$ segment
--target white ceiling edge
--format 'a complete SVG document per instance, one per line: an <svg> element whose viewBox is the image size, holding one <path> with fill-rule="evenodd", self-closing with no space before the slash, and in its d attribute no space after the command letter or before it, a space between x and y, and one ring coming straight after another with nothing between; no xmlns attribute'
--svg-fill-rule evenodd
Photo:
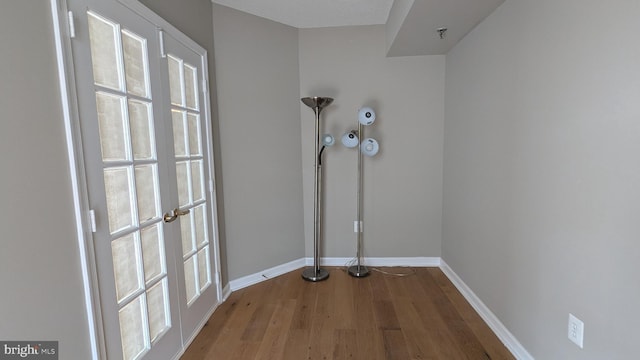
<svg viewBox="0 0 640 360"><path fill-rule="evenodd" d="M312 0L212 0L213 3L222 5L297 28L312 28L369 25L386 24L389 12L393 4L393 0L328 0L322 1Z"/></svg>
<svg viewBox="0 0 640 360"><path fill-rule="evenodd" d="M420 0L412 2L411 7L397 30L392 29L396 34L393 39L389 39L387 56L391 57L398 56L432 55L445 54L481 22L498 8L506 0ZM444 38L440 38L438 28L447 28Z"/></svg>
<svg viewBox="0 0 640 360"><path fill-rule="evenodd" d="M389 51L403 24L408 14L411 10L414 4L414 0L395 0L390 11L387 22L385 27L385 31L387 46L386 50Z"/></svg>
<svg viewBox="0 0 640 360"><path fill-rule="evenodd" d="M221 5L300 29L348 26L373 25L386 25L387 57L445 54L506 0L322 0L210 0L215 4ZM437 28L447 28L445 36L441 40Z"/></svg>

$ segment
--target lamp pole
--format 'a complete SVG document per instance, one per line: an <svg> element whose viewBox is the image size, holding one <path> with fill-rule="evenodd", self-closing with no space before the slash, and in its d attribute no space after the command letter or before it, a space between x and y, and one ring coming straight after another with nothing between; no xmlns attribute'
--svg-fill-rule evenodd
<svg viewBox="0 0 640 360"><path fill-rule="evenodd" d="M333 98L319 97L308 97L300 99L303 103L313 109L315 114L315 133L314 156L314 166L315 170L314 177L314 181L315 185L314 190L314 263L312 268L307 268L301 273L304 280L315 282L324 280L328 278L329 274L327 270L320 268L320 242L322 238L322 181L321 160L322 152L320 148L321 139L320 134L320 115L323 108L333 102Z"/></svg>
<svg viewBox="0 0 640 360"><path fill-rule="evenodd" d="M362 151L357 151L358 156L357 167L357 244L357 261L356 265L351 266L347 269L349 274L354 277L364 277L370 274L367 267L362 264L362 236L363 232L362 211L362 194L363 190L362 171ZM360 121L358 123L358 136L360 140L364 139L363 126Z"/></svg>

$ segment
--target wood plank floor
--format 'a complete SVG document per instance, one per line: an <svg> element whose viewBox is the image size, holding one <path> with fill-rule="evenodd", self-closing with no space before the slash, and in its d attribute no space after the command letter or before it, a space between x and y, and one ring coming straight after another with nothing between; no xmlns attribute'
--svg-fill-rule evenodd
<svg viewBox="0 0 640 360"><path fill-rule="evenodd" d="M342 268L328 268L331 276L326 281L315 283L303 281L300 269L235 292L218 308L181 359L235 360L262 359L276 360L333 359L375 360L380 359L447 359L493 360L514 358L439 268L380 268L386 272L411 274L402 278L374 271L367 278L353 278Z"/></svg>

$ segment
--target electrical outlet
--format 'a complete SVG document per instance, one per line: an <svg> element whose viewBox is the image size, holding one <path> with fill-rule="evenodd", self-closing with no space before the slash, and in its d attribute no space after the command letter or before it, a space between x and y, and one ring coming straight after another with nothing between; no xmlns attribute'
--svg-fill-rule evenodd
<svg viewBox="0 0 640 360"><path fill-rule="evenodd" d="M583 348L584 328L584 323L572 314L569 314L568 329L568 338L577 345L581 348Z"/></svg>
<svg viewBox="0 0 640 360"><path fill-rule="evenodd" d="M363 232L363 222L361 221L355 220L353 223L354 229L354 233Z"/></svg>

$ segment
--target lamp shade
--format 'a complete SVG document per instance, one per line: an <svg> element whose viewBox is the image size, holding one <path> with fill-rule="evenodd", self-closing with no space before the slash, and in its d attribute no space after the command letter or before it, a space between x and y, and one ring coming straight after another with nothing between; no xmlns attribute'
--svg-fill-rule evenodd
<svg viewBox="0 0 640 360"><path fill-rule="evenodd" d="M368 138L364 140L363 141L360 147L361 151L363 154L371 157L377 154L379 150L379 145L377 141L372 138Z"/></svg>
<svg viewBox="0 0 640 360"><path fill-rule="evenodd" d="M358 115L358 120L361 124L366 126L369 125L373 124L375 122L376 116L375 112L372 108L368 107L364 107L359 110Z"/></svg>
<svg viewBox="0 0 640 360"><path fill-rule="evenodd" d="M327 147L331 146L335 144L335 138L330 134L324 134L322 137L322 145Z"/></svg>
<svg viewBox="0 0 640 360"><path fill-rule="evenodd" d="M358 146L359 142L358 136L356 135L354 131L349 131L343 135L341 140L343 145L348 148L353 148Z"/></svg>

